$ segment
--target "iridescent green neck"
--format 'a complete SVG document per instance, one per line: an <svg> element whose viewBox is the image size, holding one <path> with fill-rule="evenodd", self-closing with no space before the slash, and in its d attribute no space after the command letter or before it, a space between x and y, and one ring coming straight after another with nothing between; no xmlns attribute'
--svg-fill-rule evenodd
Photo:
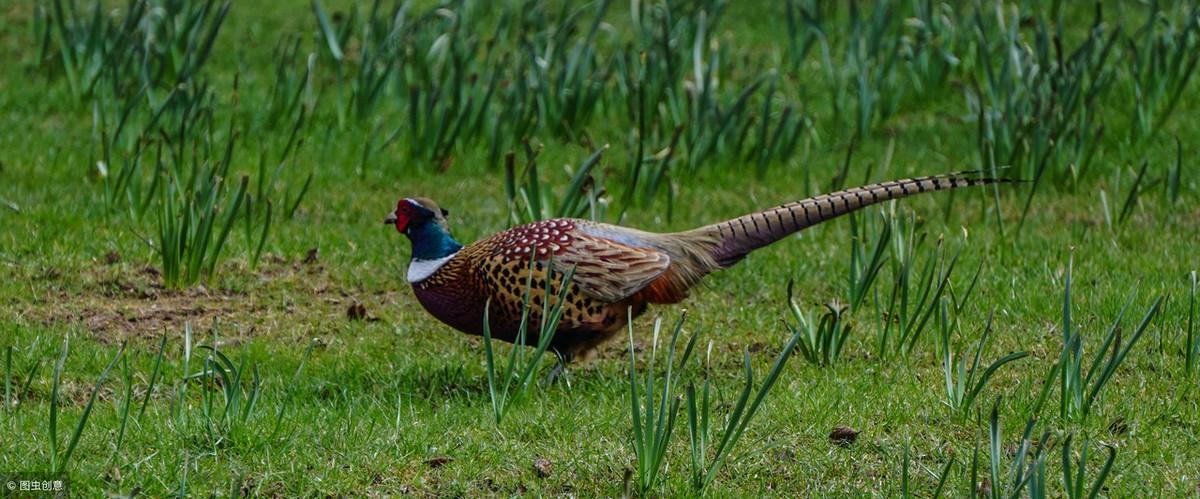
<svg viewBox="0 0 1200 499"><path fill-rule="evenodd" d="M418 260L434 260L446 257L459 251L463 246L455 240L441 224L430 222L411 227L406 233L412 243L412 258Z"/></svg>

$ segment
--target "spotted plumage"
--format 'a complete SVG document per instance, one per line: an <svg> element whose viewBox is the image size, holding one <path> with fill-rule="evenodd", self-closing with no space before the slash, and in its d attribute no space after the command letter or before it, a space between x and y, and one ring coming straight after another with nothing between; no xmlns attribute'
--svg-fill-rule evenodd
<svg viewBox="0 0 1200 499"><path fill-rule="evenodd" d="M521 320L525 293L529 292L530 322L537 325L542 313L556 304L565 273L573 269L560 322L550 345L565 360L587 356L624 327L629 317L643 313L649 303L678 303L687 297L688 290L709 273L732 266L753 251L800 230L875 203L916 194L1007 181L954 174L881 183L814 197L684 232L661 234L579 219L552 219L514 227L464 247L451 238L446 220L448 213L428 198L403 198L385 221L412 240L413 254L408 275L418 301L435 317L458 330L475 335L482 334L485 308L492 336L514 343ZM538 341L532 327L526 343Z"/></svg>

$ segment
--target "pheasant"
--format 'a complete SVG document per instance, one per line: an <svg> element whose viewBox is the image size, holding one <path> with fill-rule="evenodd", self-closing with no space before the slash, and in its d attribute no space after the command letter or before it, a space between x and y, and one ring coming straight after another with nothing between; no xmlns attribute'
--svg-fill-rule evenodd
<svg viewBox="0 0 1200 499"><path fill-rule="evenodd" d="M559 357L561 366L590 355L651 304L675 304L687 298L689 289L710 273L733 266L752 252L798 231L876 203L922 193L1003 182L1012 180L975 177L966 172L879 183L821 195L684 232L656 233L580 219L550 219L514 227L464 247L450 235L446 210L425 197L403 198L384 221L411 240L412 258L406 275L417 299L431 315L457 330L474 335L482 335L486 307L491 336L509 342L516 342L526 291L529 287L529 324L538 324L543 310L558 303L558 292L544 296L547 278L558 288L568 270L575 270L565 292L561 319L549 345ZM537 344L536 331L528 331L526 344Z"/></svg>

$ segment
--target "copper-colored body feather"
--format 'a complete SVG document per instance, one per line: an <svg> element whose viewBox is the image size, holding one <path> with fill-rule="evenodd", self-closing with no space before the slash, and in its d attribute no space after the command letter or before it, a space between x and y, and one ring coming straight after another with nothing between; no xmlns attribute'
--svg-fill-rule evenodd
<svg viewBox="0 0 1200 499"><path fill-rule="evenodd" d="M566 359L586 357L599 345L622 329L630 316L642 313L649 304L677 303L687 298L689 289L710 273L734 265L752 251L802 229L879 202L915 194L1004 181L958 175L944 175L876 184L819 196L680 233L658 234L596 222L572 219L547 220L515 227L467 246L426 279L412 284L419 300L436 317L459 330L475 335L482 334L483 311L488 306L492 336L514 342L522 314L523 295L531 282L530 324L537 324L543 311L556 303L558 297L545 295L546 280L550 278L556 290L566 269L575 268L561 320L551 346ZM529 344L537 341L531 327Z"/></svg>

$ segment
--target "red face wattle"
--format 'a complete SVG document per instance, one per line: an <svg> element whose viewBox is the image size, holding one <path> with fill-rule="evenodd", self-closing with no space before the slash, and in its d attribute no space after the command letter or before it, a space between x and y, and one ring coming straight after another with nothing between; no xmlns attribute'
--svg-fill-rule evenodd
<svg viewBox="0 0 1200 499"><path fill-rule="evenodd" d="M416 215L414 206L406 199L401 199L397 204L396 209L385 219L385 223L394 225L397 231L403 233L407 228L412 219Z"/></svg>

